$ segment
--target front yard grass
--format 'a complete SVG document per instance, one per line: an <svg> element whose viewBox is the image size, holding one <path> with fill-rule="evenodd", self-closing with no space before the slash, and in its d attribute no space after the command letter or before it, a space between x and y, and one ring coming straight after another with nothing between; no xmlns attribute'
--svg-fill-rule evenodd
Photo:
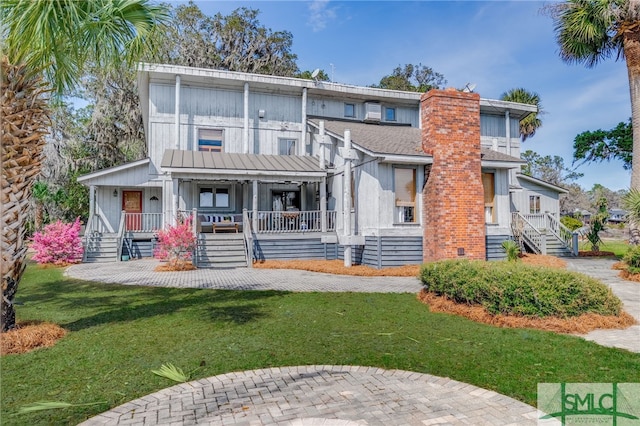
<svg viewBox="0 0 640 426"><path fill-rule="evenodd" d="M17 295L19 320L41 320L59 324L71 332L53 347L24 354L3 356L1 362L1 424L74 424L115 406L174 384L152 373L163 364L172 363L196 379L233 371L280 366L323 364L358 365L407 370L447 377L497 391L532 405L536 402L537 382L640 382L640 354L600 346L577 337L533 330L495 328L452 315L433 313L412 294L300 293L269 291L221 291L125 286L83 282L63 278L61 269L42 269L30 264ZM13 416L20 406L43 400L87 403L103 401L107 404L78 407Z"/></svg>
<svg viewBox="0 0 640 426"><path fill-rule="evenodd" d="M623 240L609 239L605 239L601 245L600 248L601 251L606 251L613 252L617 258L621 258L627 251L630 246L627 241ZM591 245L587 240L579 242L579 250L584 251L591 251Z"/></svg>

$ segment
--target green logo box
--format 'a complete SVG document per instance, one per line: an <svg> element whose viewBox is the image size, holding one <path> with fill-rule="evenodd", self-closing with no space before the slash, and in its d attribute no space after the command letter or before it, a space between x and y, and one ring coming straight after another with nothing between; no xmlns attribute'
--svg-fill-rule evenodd
<svg viewBox="0 0 640 426"><path fill-rule="evenodd" d="M539 383L537 388L538 420L538 425L556 425L569 426L573 425L626 426L640 426L640 383Z"/></svg>

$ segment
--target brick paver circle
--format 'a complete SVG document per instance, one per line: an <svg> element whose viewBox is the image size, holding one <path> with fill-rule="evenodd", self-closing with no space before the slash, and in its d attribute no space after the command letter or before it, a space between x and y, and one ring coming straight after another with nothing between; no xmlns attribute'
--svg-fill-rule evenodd
<svg viewBox="0 0 640 426"><path fill-rule="evenodd" d="M174 386L122 405L86 421L82 426L109 425L183 425L198 424L221 425L260 425L269 424L311 426L467 424L472 425L535 425L538 414L534 407L495 392L446 378L406 371L350 366L300 366L265 369L224 374Z"/></svg>

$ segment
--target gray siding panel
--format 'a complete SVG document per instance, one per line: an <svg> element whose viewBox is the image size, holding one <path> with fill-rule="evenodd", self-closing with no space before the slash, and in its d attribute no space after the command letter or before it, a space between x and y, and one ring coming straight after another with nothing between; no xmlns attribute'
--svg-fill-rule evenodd
<svg viewBox="0 0 640 426"><path fill-rule="evenodd" d="M123 242L122 253L124 255L129 255L133 259L139 259L145 257L153 257L153 251L155 244L150 240L135 240L131 242L131 254L129 251L127 246Z"/></svg>
<svg viewBox="0 0 640 426"><path fill-rule="evenodd" d="M501 245L503 241L512 239L511 235L490 235L486 237L486 259L490 261L502 260L506 260L506 254L504 250Z"/></svg>
<svg viewBox="0 0 640 426"><path fill-rule="evenodd" d="M374 237L365 237L365 245L363 249L362 262L366 265L378 268L401 266L411 264L421 264L423 261L423 241L421 236L384 236Z"/></svg>
<svg viewBox="0 0 640 426"><path fill-rule="evenodd" d="M323 243L320 238L298 239L288 239L284 238L281 240L277 240L273 239L263 240L258 239L254 240L254 256L258 261L269 260L321 259L330 260L337 259L336 243Z"/></svg>

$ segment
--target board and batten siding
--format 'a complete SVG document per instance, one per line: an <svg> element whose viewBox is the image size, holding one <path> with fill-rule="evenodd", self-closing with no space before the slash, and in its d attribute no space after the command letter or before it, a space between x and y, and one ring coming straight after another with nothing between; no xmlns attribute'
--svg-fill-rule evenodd
<svg viewBox="0 0 640 426"><path fill-rule="evenodd" d="M415 219L416 217L416 224L421 224L422 208L422 194L421 190L424 182L424 166L418 165L414 166L406 164L377 163L378 167L377 173L379 193L379 201L378 222L370 224L372 228L393 228L406 226L406 224L399 224L396 217L394 172L395 168L411 168L416 170Z"/></svg>
<svg viewBox="0 0 640 426"><path fill-rule="evenodd" d="M224 133L223 150L230 153L243 153L244 113L244 96L242 90L217 89L191 86L181 86L180 124L180 149L189 150L197 150L198 128L222 129ZM249 152L264 154L278 154L278 139L291 139L300 140L303 128L301 121L301 97L272 94L249 91ZM175 148L175 86L156 83L152 83L150 87L149 154L154 164L159 164L165 150ZM259 110L264 110L264 117L259 117Z"/></svg>
<svg viewBox="0 0 640 426"><path fill-rule="evenodd" d="M356 169L357 174L359 175L357 191L359 195L357 198L358 224L360 229L377 228L380 222L381 210L382 205L380 201L381 186L378 180L379 166L378 161L371 161L371 157L365 156L364 164Z"/></svg>
<svg viewBox="0 0 640 426"><path fill-rule="evenodd" d="M540 213L549 212L559 217L559 193L556 192L550 189L523 179L519 179L519 183L523 190L512 193L512 198L515 210L528 215L530 211L529 196L540 196Z"/></svg>
<svg viewBox="0 0 640 426"><path fill-rule="evenodd" d="M115 187L97 187L96 192L96 214L109 224L106 229L98 231L107 232L117 232L122 210L122 191L142 191L142 205L144 213L162 213L162 187L149 187L143 188L137 187L125 187L117 188L117 196L113 197ZM155 196L158 200L156 201L150 199Z"/></svg>
<svg viewBox="0 0 640 426"><path fill-rule="evenodd" d="M362 121L365 117L365 102L360 100L346 99L337 100L334 98L309 97L307 104L307 114L311 116L344 119L352 119L355 121ZM396 109L396 120L390 122L395 123L409 124L413 127L419 127L419 110L417 106L414 108L390 104L382 103L381 114L381 122L386 122L385 111L385 107L391 107ZM345 104L354 104L354 117L345 117Z"/></svg>

